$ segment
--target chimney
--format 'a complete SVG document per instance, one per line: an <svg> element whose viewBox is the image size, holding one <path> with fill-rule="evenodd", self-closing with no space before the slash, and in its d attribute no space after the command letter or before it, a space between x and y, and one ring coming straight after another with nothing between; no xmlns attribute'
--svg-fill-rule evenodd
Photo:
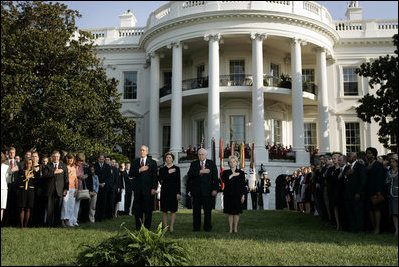
<svg viewBox="0 0 399 267"><path fill-rule="evenodd" d="M359 7L358 5L358 1L351 1L348 5L348 6L347 10L345 14L347 18L347 20L362 20L363 18L362 19L363 8Z"/></svg>
<svg viewBox="0 0 399 267"><path fill-rule="evenodd" d="M137 21L131 10L128 10L121 15L119 15L120 21L120 27L135 27Z"/></svg>

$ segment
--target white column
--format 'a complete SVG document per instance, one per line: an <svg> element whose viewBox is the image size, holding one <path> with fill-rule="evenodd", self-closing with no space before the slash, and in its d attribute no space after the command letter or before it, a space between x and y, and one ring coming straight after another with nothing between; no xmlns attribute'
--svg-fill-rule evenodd
<svg viewBox="0 0 399 267"><path fill-rule="evenodd" d="M324 48L321 48L316 51L317 58L318 78L318 98L319 132L319 136L320 142L319 146L321 155L331 151L330 147L329 132L329 119L328 98L327 77L326 56L326 52Z"/></svg>
<svg viewBox="0 0 399 267"><path fill-rule="evenodd" d="M264 117L264 98L263 75L263 40L267 38L267 34L251 33L252 45L253 78L252 95L252 103L253 129L255 148L255 163L263 163L268 162L268 154L265 148L265 140Z"/></svg>
<svg viewBox="0 0 399 267"><path fill-rule="evenodd" d="M208 150L208 155L210 159L211 147L211 139L215 137L216 161L219 159L219 152L220 130L220 107L219 84L219 46L220 34L215 34L213 35L205 35L204 38L205 41L209 41L209 81L208 104L208 134L207 139L205 143Z"/></svg>
<svg viewBox="0 0 399 267"><path fill-rule="evenodd" d="M301 41L295 38L291 43L291 60L292 82L292 109L293 131L293 149L296 155L296 162L298 163L309 164L310 160L309 154L305 151L304 140L304 124L303 101L302 78L301 44Z"/></svg>
<svg viewBox="0 0 399 267"><path fill-rule="evenodd" d="M150 116L149 123L150 123L149 150L150 155L156 160L160 158L159 133L159 93L160 83L159 79L160 75L160 59L158 53L153 52L150 54L151 58L150 79L150 111L149 118Z"/></svg>
<svg viewBox="0 0 399 267"><path fill-rule="evenodd" d="M181 152L182 144L182 47L181 43L172 43L169 47L173 47L172 54L172 88L171 111L171 152L175 154L175 160L177 163L178 157L178 152Z"/></svg>

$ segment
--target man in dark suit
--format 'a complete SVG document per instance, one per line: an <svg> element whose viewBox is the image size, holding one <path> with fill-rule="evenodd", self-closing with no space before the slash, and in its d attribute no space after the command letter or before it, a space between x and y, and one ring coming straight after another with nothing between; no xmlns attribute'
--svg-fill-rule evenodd
<svg viewBox="0 0 399 267"><path fill-rule="evenodd" d="M350 163L350 167L345 173L344 188L344 192L345 206L347 218L349 226L349 231L356 233L364 230L364 201L366 178L366 167L357 161L357 155L354 151L348 154L348 162Z"/></svg>
<svg viewBox="0 0 399 267"><path fill-rule="evenodd" d="M153 197L157 192L157 186L158 182L157 173L157 165L155 161L151 159L148 155L148 147L143 144L140 148L140 158L135 160L131 165L131 168L129 173L129 177L133 177L134 198L133 205L133 212L135 216L136 229L139 230L143 222L143 215L145 216L144 221L144 225L148 230L151 227L152 213L154 201Z"/></svg>
<svg viewBox="0 0 399 267"><path fill-rule="evenodd" d="M112 192L112 188L113 184L111 180L112 180L111 169L110 165L105 163L105 154L100 154L98 158L98 162L94 166L96 175L98 175L99 181L99 191L97 195L96 209L95 218L95 222L99 222L105 219L107 214L106 209L108 204L107 203L111 201L110 196Z"/></svg>
<svg viewBox="0 0 399 267"><path fill-rule="evenodd" d="M46 167L43 169L43 173L42 178L44 182L44 193L47 198L47 207L46 226L57 227L61 226L61 210L63 201L63 197L65 197L69 188L69 178L67 166L64 163L60 162L60 154L58 151L54 151L51 156L52 162L48 163Z"/></svg>
<svg viewBox="0 0 399 267"><path fill-rule="evenodd" d="M215 163L211 160L206 159L207 155L207 151L202 148L198 152L198 156L199 160L197 160L191 163L190 168L187 174L189 178L188 183L193 200L193 231L199 231L201 226L201 205L204 210L204 231L211 231L212 227L211 220L212 202L212 198L216 196L218 187L218 171Z"/></svg>

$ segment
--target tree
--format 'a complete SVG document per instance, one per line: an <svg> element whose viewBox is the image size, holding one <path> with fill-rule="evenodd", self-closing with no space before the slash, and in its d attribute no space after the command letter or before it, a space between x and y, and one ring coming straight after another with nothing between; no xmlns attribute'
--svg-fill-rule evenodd
<svg viewBox="0 0 399 267"><path fill-rule="evenodd" d="M355 72L361 76L370 77L369 84L372 89L378 88L373 95L368 94L358 101L362 104L356 108L357 116L366 122L371 123L371 119L379 123L380 128L378 132L379 140L385 147L397 152L398 122L398 46L398 34L393 35L393 41L395 48L394 56L387 55L376 60L370 63L364 63Z"/></svg>
<svg viewBox="0 0 399 267"><path fill-rule="evenodd" d="M134 127L134 122L123 117L119 110L121 106L115 79L108 79L101 62L96 56L93 38L89 33L78 30L75 24L75 18L81 16L78 11L69 10L65 4L36 1L21 2L1 1L1 123L2 149L12 145L19 151L25 151L34 148L43 153L49 153L55 149L85 153L88 157L101 152L109 153L118 144L124 147L134 145L134 139L130 133Z"/></svg>

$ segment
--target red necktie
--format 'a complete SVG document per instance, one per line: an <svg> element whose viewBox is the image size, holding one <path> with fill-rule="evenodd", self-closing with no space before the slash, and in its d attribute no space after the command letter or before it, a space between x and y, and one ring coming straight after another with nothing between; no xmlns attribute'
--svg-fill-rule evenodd
<svg viewBox="0 0 399 267"><path fill-rule="evenodd" d="M11 170L13 167L13 160L11 160L10 162Z"/></svg>
<svg viewBox="0 0 399 267"><path fill-rule="evenodd" d="M57 170L57 163L55 163L55 170Z"/></svg>
<svg viewBox="0 0 399 267"><path fill-rule="evenodd" d="M142 159L141 162L140 166L143 167L144 165L144 159Z"/></svg>
<svg viewBox="0 0 399 267"><path fill-rule="evenodd" d="M201 163L201 169L204 169L204 165L202 160Z"/></svg>

